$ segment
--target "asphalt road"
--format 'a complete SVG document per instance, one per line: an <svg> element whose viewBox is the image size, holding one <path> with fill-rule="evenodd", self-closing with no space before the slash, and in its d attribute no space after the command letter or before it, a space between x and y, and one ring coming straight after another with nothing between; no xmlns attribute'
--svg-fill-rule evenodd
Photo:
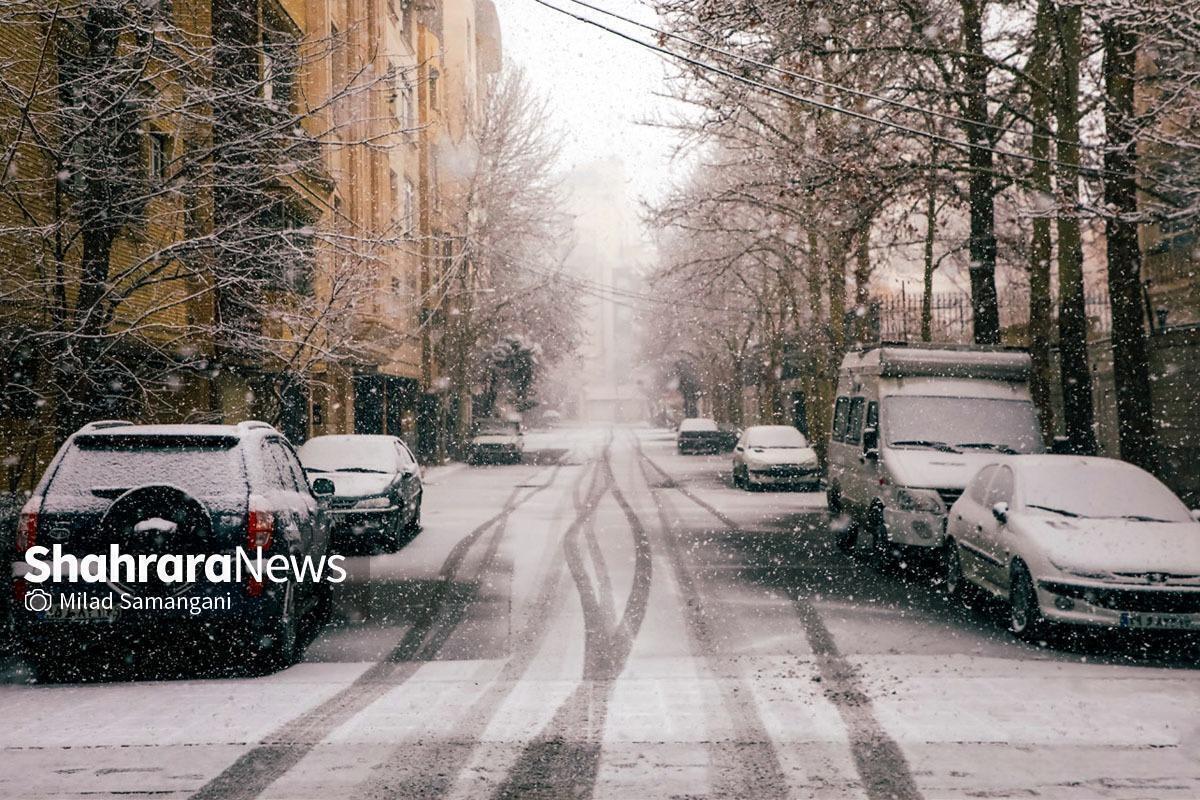
<svg viewBox="0 0 1200 800"><path fill-rule="evenodd" d="M1200 798L1200 677L1194 655L1169 640L1132 641L1093 635L1037 647L1013 641L985 603L968 608L946 601L916 564L888 576L832 548L823 496L815 493L743 492L729 487L727 457L678 457L667 432L635 428L560 429L531 436L530 464L440 468L429 472L423 532L398 553L353 559L351 582L338 588L336 621L318 633L301 664L269 676L248 676L222 662L222 654L181 651L173 642L78 685L38 685L16 655L0 664L0 798L144 796L209 798L685 798Z"/></svg>

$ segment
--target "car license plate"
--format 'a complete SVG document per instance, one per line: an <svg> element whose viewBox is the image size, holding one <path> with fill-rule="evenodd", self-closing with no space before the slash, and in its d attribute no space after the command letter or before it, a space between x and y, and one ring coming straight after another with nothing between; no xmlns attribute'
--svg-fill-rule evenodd
<svg viewBox="0 0 1200 800"><path fill-rule="evenodd" d="M1200 629L1200 624L1192 615L1143 613L1132 613L1126 612L1121 615L1120 626L1126 628L1175 630L1192 629Z"/></svg>

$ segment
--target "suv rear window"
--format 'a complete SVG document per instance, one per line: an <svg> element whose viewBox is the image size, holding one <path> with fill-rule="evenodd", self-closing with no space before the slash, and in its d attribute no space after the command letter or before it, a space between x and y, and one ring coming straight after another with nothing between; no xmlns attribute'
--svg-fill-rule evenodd
<svg viewBox="0 0 1200 800"><path fill-rule="evenodd" d="M111 491L152 484L168 484L176 486L194 495L215 496L246 490L245 473L237 438L224 436L107 435L78 435L51 479L48 492L62 495L93 496L96 488Z"/></svg>

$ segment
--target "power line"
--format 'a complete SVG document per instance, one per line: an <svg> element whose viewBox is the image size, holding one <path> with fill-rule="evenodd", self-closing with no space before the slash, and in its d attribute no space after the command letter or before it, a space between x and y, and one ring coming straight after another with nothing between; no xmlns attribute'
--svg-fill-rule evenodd
<svg viewBox="0 0 1200 800"><path fill-rule="evenodd" d="M1048 159L981 143L966 141L919 129L802 95L756 80L738 75L723 68L642 40L597 21L560 7L544 0L532 0L537 4L647 49L722 76L739 83L813 107L847 116L914 136L928 139L962 150L984 150L996 155L1029 162L1072 169L1087 177L1115 176L1136 178L1138 176L1108 170L1063 162L1056 159Z"/></svg>
<svg viewBox="0 0 1200 800"><path fill-rule="evenodd" d="M748 64L817 85L890 105L920 114L947 120L960 124L1006 133L1009 129L995 123L974 121L958 115L928 109L903 101L847 86L749 57L652 26L581 0L567 0L572 3L653 33L663 38L675 40ZM1103 148L1081 143L1069 142L1049 133L1037 133L1031 131L1030 135L1059 143L1073 144L1084 150L1099 150Z"/></svg>
<svg viewBox="0 0 1200 800"><path fill-rule="evenodd" d="M1004 133L1010 131L1003 126L988 122L979 122L954 114L921 108L913 104L851 87L765 62L655 27L581 0L567 0L574 4L655 34L662 38L674 40L770 71L810 83L890 105L920 114L947 120L963 125L968 125ZM1068 142L1052 134L1031 132L1031 136L1077 146L1084 150L1096 150L1101 148L1080 143Z"/></svg>

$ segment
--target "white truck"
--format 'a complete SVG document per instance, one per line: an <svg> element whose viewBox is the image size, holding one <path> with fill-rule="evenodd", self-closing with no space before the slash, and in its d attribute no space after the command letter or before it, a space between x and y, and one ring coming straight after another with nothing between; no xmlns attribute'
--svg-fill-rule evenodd
<svg viewBox="0 0 1200 800"><path fill-rule="evenodd" d="M943 541L947 511L979 468L1001 454L1038 453L1046 451L1028 385L1031 362L1027 353L1017 350L971 346L885 345L847 353L840 371L828 452L828 501L838 546L847 551L864 544L881 566L907 555L935 554Z"/></svg>

